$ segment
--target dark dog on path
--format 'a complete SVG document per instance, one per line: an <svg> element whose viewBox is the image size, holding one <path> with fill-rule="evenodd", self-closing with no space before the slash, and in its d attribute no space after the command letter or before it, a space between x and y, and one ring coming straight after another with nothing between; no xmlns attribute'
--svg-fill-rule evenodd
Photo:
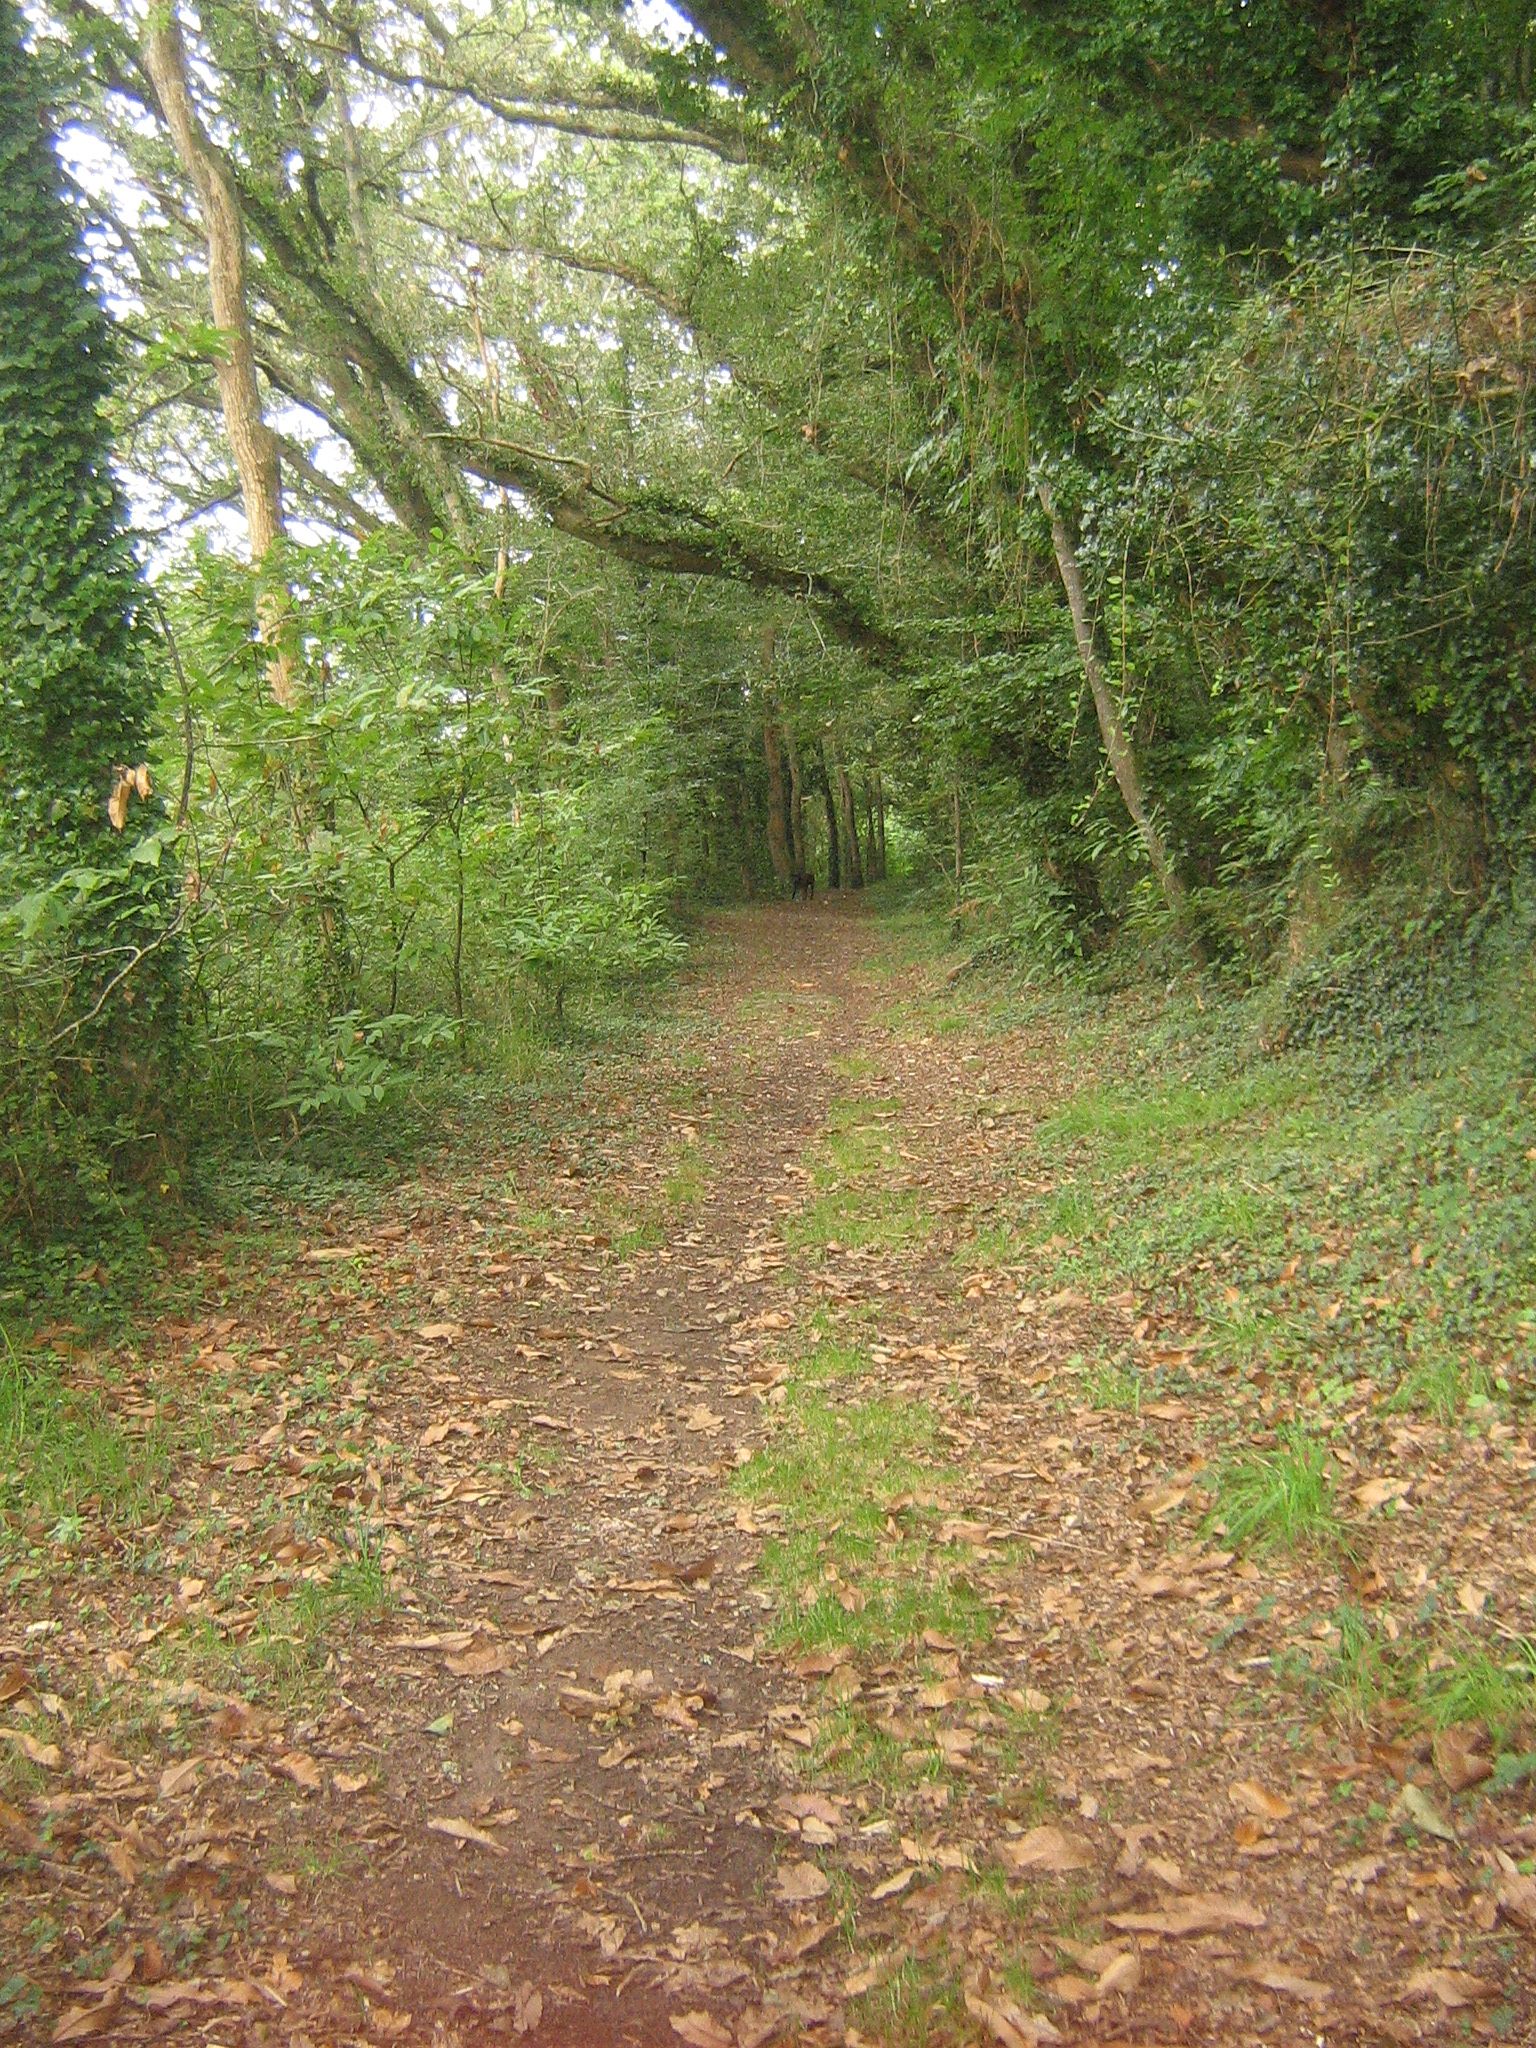
<svg viewBox="0 0 1536 2048"><path fill-rule="evenodd" d="M803 870L796 872L793 878L792 900L804 899L807 903L813 899L815 883L814 872Z"/></svg>

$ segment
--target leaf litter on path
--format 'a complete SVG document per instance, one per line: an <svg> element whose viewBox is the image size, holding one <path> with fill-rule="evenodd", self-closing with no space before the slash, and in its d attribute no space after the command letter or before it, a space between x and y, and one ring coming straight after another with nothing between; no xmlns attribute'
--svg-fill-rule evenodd
<svg viewBox="0 0 1536 2048"><path fill-rule="evenodd" d="M157 1388L224 1389L221 1454L177 1466L182 1515L160 1576L134 1585L104 1553L89 1606L30 1590L0 1626L7 1747L29 1771L0 1802L1 1932L38 1919L65 1878L125 1929L86 1995L46 1945L26 1967L59 2038L135 2040L215 2011L220 2040L256 2042L274 2024L315 2038L693 2041L696 2047L895 2039L895 2000L918 1982L946 2041L1290 2040L1300 2012L1346 2043L1391 2009L1418 2030L1507 2003L1516 2033L1530 2016L1527 1973L1500 1972L1489 1933L1530 1948L1532 1846L1502 1809L1466 1810L1492 1773L1488 1752L1448 1734L1414 1757L1265 1692L1276 1658L1313 1655L1342 1596L1339 1570L1249 1559L1202 1537L1209 1484L1201 1433L1253 1399L1164 1307L953 1258L964 1231L1013 1199L1019 1133L1070 1084L1049 1024L937 1042L881 1015L866 920L733 919L734 959L694 990L692 1110L679 1121L635 1073L588 1092L568 1151L504 1161L417 1187L405 1224L329 1219L298 1264L238 1281L214 1267L215 1312L141 1339ZM841 1373L818 1383L835 1447L915 1418L922 1444L867 1526L855 1499L816 1532L800 1568L833 1645L798 1639L766 1560L797 1537L798 1499L742 1497L736 1474L806 1411L796 1362L830 1336ZM896 1174L922 1190L929 1232L887 1249L842 1224L802 1250L791 1227L825 1184L823 1136L854 1092L831 1061L857 1058ZM1352 1517L1379 1545L1352 1588L1377 1603L1412 1576L1410 1501L1478 1498L1454 1448L1359 1425ZM709 1196L618 1257L612 1210L652 1201L669 1156L708 1133ZM1180 1390L1121 1409L1084 1402L1081 1360L1121 1343ZM743 988L771 995L793 977L839 1018L836 1046L742 1018ZM1470 1626L1496 1611L1502 1565L1486 1546L1446 1575L1447 1599ZM223 1930L205 1962L171 1964L199 1926ZM517 1236L520 1211L552 1213L535 1259ZM977 1120L976 1065L1013 1108ZM118 1703L94 1731L86 1674ZM200 1719L252 1686L215 1740ZM194 1690L151 1693L140 1659ZM1530 1445L1511 1435L1499 1454L1530 1476Z"/></svg>

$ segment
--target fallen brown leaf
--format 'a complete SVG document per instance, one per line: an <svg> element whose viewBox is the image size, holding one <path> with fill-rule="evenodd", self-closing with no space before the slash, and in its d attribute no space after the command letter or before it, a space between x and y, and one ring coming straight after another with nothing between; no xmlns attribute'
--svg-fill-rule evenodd
<svg viewBox="0 0 1536 2048"><path fill-rule="evenodd" d="M1500 1852L1499 1860L1501 1875L1495 1896L1498 1908L1510 1920L1532 1932L1536 1932L1536 1877L1521 1872L1511 1859Z"/></svg>
<svg viewBox="0 0 1536 2048"><path fill-rule="evenodd" d="M778 1898L787 1903L807 1903L823 1896L830 1890L830 1880L818 1866L808 1861L801 1861L781 1866L778 1870L775 1887Z"/></svg>
<svg viewBox="0 0 1536 2048"><path fill-rule="evenodd" d="M1090 1844L1055 1825L1043 1825L1032 1829L1017 1839L1004 1841L1000 1846L1001 1858L1015 1870L1041 1870L1056 1876L1093 1867L1095 1859Z"/></svg>
<svg viewBox="0 0 1536 2048"><path fill-rule="evenodd" d="M1253 1962L1242 1967L1235 1973L1240 1979L1309 2003L1321 2003L1333 1996L1332 1987L1326 1983L1299 1975L1276 1964L1265 1962Z"/></svg>
<svg viewBox="0 0 1536 2048"><path fill-rule="evenodd" d="M1402 2001L1432 1998L1447 2010L1453 2010L1496 1997L1499 1987L1490 1981L1453 1967L1436 1966L1417 1969L1407 1978L1399 1995Z"/></svg>
<svg viewBox="0 0 1536 2048"><path fill-rule="evenodd" d="M480 1677L500 1674L508 1670L516 1660L516 1649L509 1643L486 1640L461 1653L450 1653L445 1658L445 1665L450 1674L461 1677Z"/></svg>
<svg viewBox="0 0 1536 2048"><path fill-rule="evenodd" d="M1262 1910L1236 1898L1213 1895L1189 1895L1170 1910L1109 1916L1109 1924L1124 1931L1153 1933L1177 1937L1234 1926L1256 1928L1265 1925L1266 1916Z"/></svg>
<svg viewBox="0 0 1536 2048"><path fill-rule="evenodd" d="M1047 2048L1047 2044L1060 2043L1064 2037L1048 2020L1026 2013L1015 2001L999 1996L985 1996L967 1989L964 1996L966 2010L985 2027L1002 2048Z"/></svg>
<svg viewBox="0 0 1536 2048"><path fill-rule="evenodd" d="M1494 1767L1491 1757L1478 1751L1477 1742L1480 1731L1460 1726L1452 1726L1440 1731L1433 1739L1432 1753L1436 1771L1447 1790L1454 1794L1470 1788L1491 1776Z"/></svg>
<svg viewBox="0 0 1536 2048"><path fill-rule="evenodd" d="M1253 1780L1240 1780L1229 1786L1229 1798L1237 1805L1256 1818L1278 1822L1289 1818L1293 1810L1292 1803L1282 1795L1272 1793Z"/></svg>
<svg viewBox="0 0 1536 2048"><path fill-rule="evenodd" d="M1138 1954L1132 1950L1117 1957L1107 1965L1100 1975L1095 1988L1097 1995L1103 1996L1113 1992L1128 1995L1138 1987L1142 1972L1142 1964Z"/></svg>
<svg viewBox="0 0 1536 2048"><path fill-rule="evenodd" d="M733 2035L704 2011L670 2016L670 2027L691 2048L734 2048Z"/></svg>
<svg viewBox="0 0 1536 2048"><path fill-rule="evenodd" d="M51 2044L63 2044L88 2039L102 2032L113 2021L122 2000L119 1991L94 2006L71 2006L60 2016L49 2037Z"/></svg>
<svg viewBox="0 0 1536 2048"><path fill-rule="evenodd" d="M8 1740L15 1744L34 1765L47 1770L61 1769L63 1760L62 1753L57 1745L42 1742L23 1729L0 1728L0 1737Z"/></svg>
<svg viewBox="0 0 1536 2048"><path fill-rule="evenodd" d="M510 1854L508 1848L485 1831L467 1820L451 1816L432 1816L426 1823L429 1830L462 1842L483 1848L498 1856L504 1857Z"/></svg>

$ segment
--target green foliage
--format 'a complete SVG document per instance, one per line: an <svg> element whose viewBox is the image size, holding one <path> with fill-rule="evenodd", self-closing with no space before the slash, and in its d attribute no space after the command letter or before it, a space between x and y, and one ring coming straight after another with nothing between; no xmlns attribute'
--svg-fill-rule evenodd
<svg viewBox="0 0 1536 2048"><path fill-rule="evenodd" d="M447 547L424 558L387 535L356 549L310 547L294 564L295 601L304 608L309 686L296 709L274 704L248 633L248 579L223 559L206 554L174 600L194 744L188 866L195 907L188 932L202 1021L200 1082L218 1123L367 1116L395 1106L414 1075L484 1044L496 1058L507 1031L539 1029L573 993L591 994L665 970L681 950L662 913L672 877L645 873L644 831L662 748L649 728L621 725L625 707L567 703L553 732L546 689L531 678L526 601L498 595L496 579ZM348 1001L338 1008L316 961L316 911L323 906L344 938ZM320 771L307 792L316 822L297 830L287 764L301 754ZM587 750L604 752L601 774L583 766Z"/></svg>

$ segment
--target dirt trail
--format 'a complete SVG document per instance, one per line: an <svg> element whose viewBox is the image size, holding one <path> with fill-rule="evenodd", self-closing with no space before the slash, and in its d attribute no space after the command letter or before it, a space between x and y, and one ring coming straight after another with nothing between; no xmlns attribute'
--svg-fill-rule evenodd
<svg viewBox="0 0 1536 2048"><path fill-rule="evenodd" d="M587 1101L547 1146L403 1189L385 1219L337 1215L281 1271L246 1280L214 1261L223 1312L161 1331L121 1393L217 1385L237 1436L178 1466L176 1515L89 1600L26 1589L0 1627L24 1706L78 1675L66 1754L30 1808L4 1806L11 1937L62 1911L59 1953L93 1958L85 1980L56 1972L41 2005L0 2007L0 2038L478 2044L1022 2043L1198 2048L1536 2038L1521 1950L1475 1875L1477 1844L1417 1830L1406 1853L1379 1853L1381 1814L1409 1775L1404 1755L1307 1722L1262 1676L1336 1595L1303 1563L1254 1567L1199 1532L1200 1433L1227 1391L1108 1410L1083 1401L1080 1359L1109 1338L1175 1349L1184 1340L1133 1299L1031 1294L1026 1274L957 1254L1018 1184L1018 1136L1070 1079L1043 1024L988 1038L901 1016L875 924L835 901L724 920L718 961L691 978L649 1068L595 1070ZM257 1556L266 1587L339 1582L335 1539L311 1535L317 1491L382 1531L391 1605L341 1618L321 1686L251 1700L187 1645L249 1639L255 1588L221 1592L232 1545ZM798 1639L783 1647L770 1546L803 1537L815 1501ZM810 1452L744 1488L746 1461L789 1440ZM84 1703L104 1674L119 1718L93 1735ZM1406 1423L1381 1454L1420 1454Z"/></svg>
<svg viewBox="0 0 1536 2048"><path fill-rule="evenodd" d="M767 1336L789 1326L778 1276L787 1262L779 1226L837 1086L832 1061L860 1043L881 985L865 969L876 947L868 920L826 904L813 912L767 912L734 929L726 978L697 977L682 996L697 1025L697 1119L714 1137L706 1195L660 1245L617 1264L597 1253L574 1270L541 1263L536 1305L454 1346L450 1403L456 1414L508 1397L564 1453L550 1492L504 1540L506 1586L478 1588L451 1547L441 1567L443 1607L461 1628L485 1619L519 1650L514 1666L463 1695L447 1739L392 1748L385 1805L401 1831L385 1901L370 1886L356 1898L380 1954L395 1957L411 1994L482 2006L489 1986L540 1992L539 2041L677 2041L670 2018L721 1992L734 2010L757 1999L771 1959L771 1917L762 1911L777 1846L760 1821L766 1791L794 1773L773 1751L776 1718L798 1728L804 1687L757 1653L769 1600L750 1583L762 1542L740 1531L728 1479L765 1435L754 1364ZM509 1818L505 1858L422 1834L423 1807L443 1803L445 1766L460 1812L492 1804ZM401 1675L383 1681L398 1702ZM549 1317L552 1275L560 1314ZM622 1161L626 1180L646 1163Z"/></svg>

